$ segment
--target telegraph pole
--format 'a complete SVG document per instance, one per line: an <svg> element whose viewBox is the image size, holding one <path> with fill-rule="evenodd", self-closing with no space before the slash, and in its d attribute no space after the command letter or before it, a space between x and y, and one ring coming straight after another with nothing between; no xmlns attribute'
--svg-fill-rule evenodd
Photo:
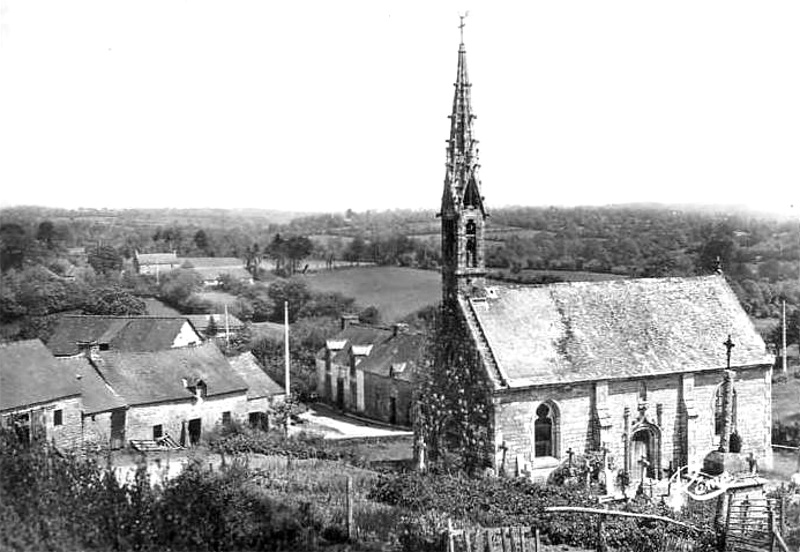
<svg viewBox="0 0 800 552"><path fill-rule="evenodd" d="M288 305L288 301L284 301L284 306L284 342L285 372L285 390L286 398L288 399L290 395L290 360L289 337L289 326Z"/></svg>

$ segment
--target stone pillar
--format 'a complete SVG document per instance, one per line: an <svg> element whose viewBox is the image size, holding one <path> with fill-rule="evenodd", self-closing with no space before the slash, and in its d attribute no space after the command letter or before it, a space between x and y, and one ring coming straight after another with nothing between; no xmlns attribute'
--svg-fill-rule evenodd
<svg viewBox="0 0 800 552"><path fill-rule="evenodd" d="M630 411L629 407L625 407L623 413L624 424L623 429L623 448L624 470L630 474L631 470L630 447L629 424L630 418Z"/></svg>
<svg viewBox="0 0 800 552"><path fill-rule="evenodd" d="M610 443L610 438L612 425L611 416L608 409L608 381L600 381L594 384L594 397L595 415L598 423L599 435L599 443L602 448L604 443Z"/></svg>
<svg viewBox="0 0 800 552"><path fill-rule="evenodd" d="M722 388L723 396L723 425L720 438L719 451L725 453L729 452L730 437L733 430L733 383L735 375L732 370L725 370L723 374L723 384Z"/></svg>
<svg viewBox="0 0 800 552"><path fill-rule="evenodd" d="M680 461L695 468L699 468L700 459L697 452L697 429L698 413L695 405L694 388L695 379L693 374L683 374L681 377L681 398L684 417L684 435L682 435L681 452L682 452ZM682 466L676 466L677 469Z"/></svg>

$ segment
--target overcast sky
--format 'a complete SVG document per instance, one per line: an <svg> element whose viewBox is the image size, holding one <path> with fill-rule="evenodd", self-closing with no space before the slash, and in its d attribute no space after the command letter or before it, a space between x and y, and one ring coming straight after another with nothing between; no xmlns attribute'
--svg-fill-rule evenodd
<svg viewBox="0 0 800 552"><path fill-rule="evenodd" d="M35 204L68 207L240 207L326 211L437 207L441 192L459 38L458 13L469 10L465 35L481 159L481 175L488 206L603 204L625 202L735 203L793 213L800 198L800 8L798 0L757 2L724 0L489 2L156 0L152 1L0 0L0 205Z"/></svg>

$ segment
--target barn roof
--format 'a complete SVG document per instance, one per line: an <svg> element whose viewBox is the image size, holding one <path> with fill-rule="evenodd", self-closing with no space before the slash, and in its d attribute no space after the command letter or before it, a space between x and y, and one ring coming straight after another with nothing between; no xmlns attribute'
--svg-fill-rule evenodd
<svg viewBox="0 0 800 552"><path fill-rule="evenodd" d="M93 361L99 372L117 393L124 398L129 405L144 404L192 398L192 394L185 388L184 379L190 382L201 380L206 384L208 396L220 395L239 391L244 392L247 388L245 381L236 374L227 360L212 341L199 346L148 352L118 352L108 351L98 353L99 359Z"/></svg>
<svg viewBox="0 0 800 552"><path fill-rule="evenodd" d="M723 277L715 275L706 277L621 280L598 282L577 282L535 286L503 285L488 289L487 298L470 300L460 303L470 321L476 322L485 337L498 369L499 377L512 387L645 376L725 368L726 350L723 344L729 333L736 345L732 353L731 363L733 367L772 363L773 358L767 354L764 343Z"/></svg>
<svg viewBox="0 0 800 552"><path fill-rule="evenodd" d="M65 357L56 359L61 369L75 379L80 389L84 413L93 414L126 407L126 403L102 378L85 356Z"/></svg>
<svg viewBox="0 0 800 552"><path fill-rule="evenodd" d="M223 313L218 313L214 314L185 315L185 318L191 321L194 327L200 332L204 332L210 322L211 317L213 317L219 332L224 333L226 325L226 315ZM244 325L242 321L233 315L227 315L227 322L230 329L241 329Z"/></svg>
<svg viewBox="0 0 800 552"><path fill-rule="evenodd" d="M384 377L392 377L406 381L411 381L415 371L422 359L424 353L425 339L424 335L413 333L398 333L382 341L374 347L369 356L358 364L357 368L365 372Z"/></svg>
<svg viewBox="0 0 800 552"><path fill-rule="evenodd" d="M49 349L57 356L70 356L79 353L78 342L96 342L100 344L108 344L110 349L121 351L154 351L170 348L188 320L182 317L73 315L67 315L60 318L47 344Z"/></svg>
<svg viewBox="0 0 800 552"><path fill-rule="evenodd" d="M37 339L10 343L0 345L0 411L10 410L26 406L50 402L68 397L81 395L74 375L62 370L52 353Z"/></svg>
<svg viewBox="0 0 800 552"><path fill-rule="evenodd" d="M284 388L270 378L259 364L251 352L247 352L234 357L229 358L230 365L237 375L244 380L248 387L247 396L248 399L254 399L286 394Z"/></svg>
<svg viewBox="0 0 800 552"><path fill-rule="evenodd" d="M169 264L175 264L179 262L176 253L136 253L136 259L139 265Z"/></svg>

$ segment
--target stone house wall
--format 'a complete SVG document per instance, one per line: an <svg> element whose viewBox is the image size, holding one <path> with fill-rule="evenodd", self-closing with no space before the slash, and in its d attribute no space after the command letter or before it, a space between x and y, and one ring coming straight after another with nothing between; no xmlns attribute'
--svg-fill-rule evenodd
<svg viewBox="0 0 800 552"><path fill-rule="evenodd" d="M83 442L84 446L93 447L105 447L109 445L111 440L111 412L101 412L101 413L86 415L83 418Z"/></svg>
<svg viewBox="0 0 800 552"><path fill-rule="evenodd" d="M191 345L198 345L202 343L202 339L189 322L185 322L182 326L180 331L173 342L172 347L174 348L185 347Z"/></svg>
<svg viewBox="0 0 800 552"><path fill-rule="evenodd" d="M412 413L413 387L410 382L363 372L358 369L357 373L363 376L364 416L386 422L391 422L391 399L395 398L396 417L394 424L412 426Z"/></svg>
<svg viewBox="0 0 800 552"><path fill-rule="evenodd" d="M78 448L81 444L82 430L82 400L80 396L74 396L34 406L30 406L4 411L0 415L6 427L13 427L13 418L27 417L27 425L30 429L30 435L45 439L59 448L66 449ZM61 420L60 425L55 424L57 412L60 412Z"/></svg>
<svg viewBox="0 0 800 552"><path fill-rule="evenodd" d="M230 412L233 419L246 424L248 407L245 392L219 396L212 396L205 399L189 399L145 405L131 406L127 412L126 429L126 440L153 439L153 426L162 425L163 434L168 434L180 444L183 435L184 442L188 445L188 422L193 419L201 419L201 438L205 438L208 432L221 425L223 412Z"/></svg>

